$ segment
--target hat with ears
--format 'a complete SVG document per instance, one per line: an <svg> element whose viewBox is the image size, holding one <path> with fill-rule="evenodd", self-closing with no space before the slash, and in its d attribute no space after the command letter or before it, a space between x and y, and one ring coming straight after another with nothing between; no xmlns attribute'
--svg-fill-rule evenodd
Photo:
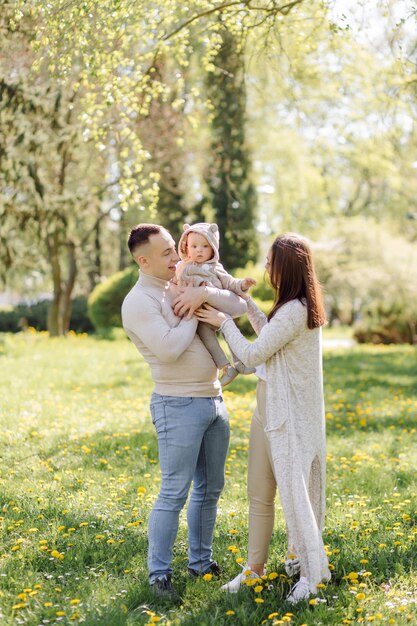
<svg viewBox="0 0 417 626"><path fill-rule="evenodd" d="M219 230L217 224L213 223L197 223L193 225L184 224L183 229L184 230L179 241L178 248L178 252L181 259L183 260L187 259L187 238L189 233L194 232L204 236L207 240L212 248L214 253L212 259L209 261L219 262Z"/></svg>

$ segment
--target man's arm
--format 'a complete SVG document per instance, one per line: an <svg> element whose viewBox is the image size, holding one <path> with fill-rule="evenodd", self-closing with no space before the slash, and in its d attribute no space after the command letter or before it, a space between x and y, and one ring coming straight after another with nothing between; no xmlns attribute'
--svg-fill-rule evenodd
<svg viewBox="0 0 417 626"><path fill-rule="evenodd" d="M135 334L149 350L163 362L174 362L190 345L195 335L198 321L195 317L189 320L182 319L178 325L172 329L162 315L160 303L155 299L143 294L138 308L137 301L125 302L122 309L123 327Z"/></svg>
<svg viewBox="0 0 417 626"><path fill-rule="evenodd" d="M233 317L238 317L246 313L247 306L245 301L236 294L232 293L231 291L208 286L206 287L186 287L180 295L176 297L173 303L175 315L182 316L186 315L186 319L190 319L196 309L202 306L206 302L215 308L224 312Z"/></svg>

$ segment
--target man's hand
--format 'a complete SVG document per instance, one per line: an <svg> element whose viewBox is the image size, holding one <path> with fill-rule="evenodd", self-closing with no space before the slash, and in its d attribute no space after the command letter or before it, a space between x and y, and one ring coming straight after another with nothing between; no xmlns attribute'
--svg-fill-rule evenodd
<svg viewBox="0 0 417 626"><path fill-rule="evenodd" d="M225 320L230 318L230 316L223 313L214 308L209 305L205 304L195 312L196 318L200 321L206 322L216 327L220 327Z"/></svg>
<svg viewBox="0 0 417 626"><path fill-rule="evenodd" d="M194 313L206 300L207 295L205 287L196 287L189 286L180 289L181 293L173 300L173 309L175 314L180 317L184 317L188 320L191 319Z"/></svg>

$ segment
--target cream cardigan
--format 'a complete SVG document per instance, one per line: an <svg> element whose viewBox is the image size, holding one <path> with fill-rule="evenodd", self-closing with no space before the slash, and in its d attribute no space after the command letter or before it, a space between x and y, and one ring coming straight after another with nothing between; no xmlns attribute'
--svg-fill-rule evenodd
<svg viewBox="0 0 417 626"><path fill-rule="evenodd" d="M308 578L313 593L316 589L316 584L330 578L327 559L321 535L323 529L325 508L325 477L326 457L321 342L321 328L309 329L307 325L307 309L305 303L293 300L283 305L269 321L249 298L248 303L248 317L258 337L254 342L248 342L230 318L222 324L221 329L231 349L249 367L256 367L265 361L267 376L266 405L266 431L271 448L275 473L287 526L288 550L297 554L302 560L302 574Z"/></svg>

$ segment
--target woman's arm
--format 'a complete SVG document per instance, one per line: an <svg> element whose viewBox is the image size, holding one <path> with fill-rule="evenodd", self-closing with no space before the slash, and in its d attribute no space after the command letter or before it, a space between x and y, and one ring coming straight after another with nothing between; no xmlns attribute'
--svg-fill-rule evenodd
<svg viewBox="0 0 417 626"><path fill-rule="evenodd" d="M257 335L259 335L262 329L267 323L267 318L263 312L258 308L251 298L246 299L248 309L247 311L247 315L250 322Z"/></svg>
<svg viewBox="0 0 417 626"><path fill-rule="evenodd" d="M242 362L249 367L254 367L266 361L293 339L306 324L307 320L307 312L304 306L298 301L293 301L280 308L270 322L264 325L257 339L251 343L246 339L235 325L232 319L213 309L202 309L196 312L196 317L201 321L205 321L219 327L231 349Z"/></svg>

